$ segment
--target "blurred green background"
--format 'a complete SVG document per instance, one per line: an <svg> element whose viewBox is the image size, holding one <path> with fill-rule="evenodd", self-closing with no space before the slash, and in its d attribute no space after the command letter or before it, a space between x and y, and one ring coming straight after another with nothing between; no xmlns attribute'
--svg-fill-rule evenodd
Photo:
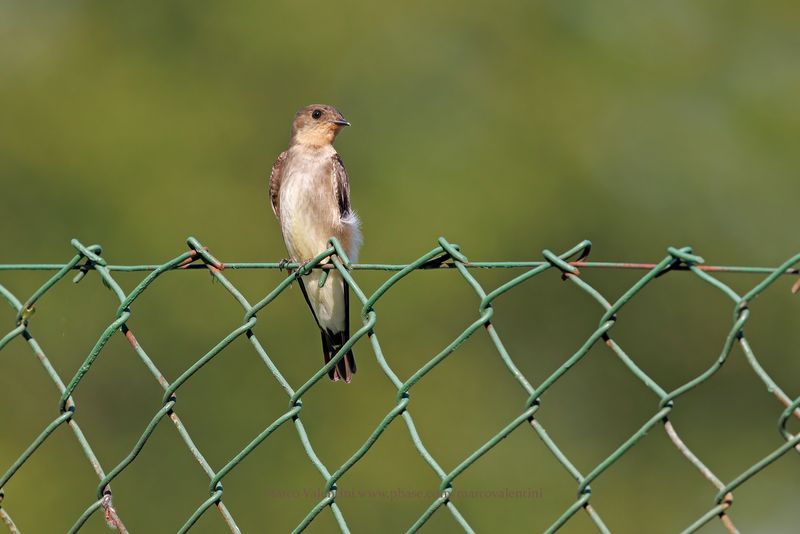
<svg viewBox="0 0 800 534"><path fill-rule="evenodd" d="M351 176L352 200L365 228L362 262L406 263L432 248L440 234L459 244L471 260L536 260L544 247L561 251L586 238L594 242L594 260L659 261L669 245L690 245L711 264L775 265L798 251L800 38L797 2L614 2L340 2L212 3L0 2L0 263L65 261L73 254L69 239L101 244L110 263L160 263L184 251L186 236L195 235L222 261L278 261L286 254L265 193L269 168L287 142L293 112L309 102L332 103L354 124L336 142ZM481 330L413 389L410 408L427 448L448 471L521 412L525 397ZM684 272L660 278L623 310L612 335L666 389L674 388L706 369L717 357L733 314L726 297ZM654 414L658 400L600 345L544 396L539 419L578 468L586 474ZM783 442L774 425L782 408L752 373L738 348L715 378L678 400L671 417L686 444L727 482ZM677 452L659 426L593 484L592 502L614 532L675 532L712 507L715 489ZM239 339L180 389L177 410L211 465L217 469L286 409L286 396L244 339ZM573 502L577 486L530 428L521 427L454 482L457 490L537 490L530 499L463 498L456 503L476 531L541 532ZM194 271L167 274L136 302L129 326L170 381L241 323L241 309L207 273ZM531 382L537 385L579 347L596 325L602 311L587 297L549 272L497 300L495 325L513 358ZM415 273L379 302L377 331L389 363L405 380L476 318L478 300L455 271ZM160 388L120 335L116 335L76 391L77 418L107 471L126 455L160 404ZM325 485L304 454L294 429L285 424L225 479L225 501L244 532L283 532L295 527L318 497L285 497L282 492L314 492ZM173 532L207 496L208 482L169 422L163 421L137 460L113 482L115 505L132 532ZM4 505L24 532L63 532L93 500L97 480L66 426L57 431L7 485ZM321 382L304 397L303 419L317 453L332 472L350 456L394 404L394 394L365 338L355 347L360 370L351 386ZM61 375L68 380L114 315L118 303L92 273L78 286L63 281L42 300L30 327ZM58 394L21 338L0 353L0 469L5 469L57 413ZM782 279L754 304L747 334L761 362L790 396L800 393L798 305ZM261 312L255 332L292 385L297 387L321 366L319 337L296 287ZM736 491L733 519L743 532L792 532L797 526L798 459L790 453ZM399 419L338 485L343 491L435 490L439 480L416 453ZM341 496L338 501L353 532L405 532L431 501ZM280 272L226 272L252 302L258 300L283 278ZM583 277L613 300L643 273L586 270ZM0 281L23 300L49 276L43 272L1 272ZM440 509L423 532L459 531L447 512ZM196 532L225 532L217 511L209 510L196 526ZM387 274L358 272L357 279L367 291L377 288ZM496 287L515 272L478 272L486 288ZM593 527L581 511L562 531L587 533ZM722 277L743 292L761 280L756 275ZM336 525L326 509L308 532L332 532ZM143 273L115 276L130 291ZM108 532L98 513L84 531ZM6 306L3 333L14 327L14 314ZM724 531L716 519L703 532Z"/></svg>

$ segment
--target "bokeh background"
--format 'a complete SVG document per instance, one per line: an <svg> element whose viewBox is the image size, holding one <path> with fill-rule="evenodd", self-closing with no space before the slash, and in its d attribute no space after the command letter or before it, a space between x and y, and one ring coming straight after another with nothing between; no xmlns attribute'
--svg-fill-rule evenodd
<svg viewBox="0 0 800 534"><path fill-rule="evenodd" d="M286 254L265 193L269 168L286 143L294 110L313 101L335 104L353 124L336 142L350 173L353 203L364 224L363 262L404 263L431 249L440 234L459 244L471 260L531 260L591 238L594 260L659 261L669 245L690 245L711 264L776 265L799 250L797 219L800 118L800 12L794 1L745 2L513 1L490 2L328 2L212 3L0 2L0 263L65 262L72 254L69 239L101 244L110 263L160 263L185 251L185 237L195 235L222 261L278 261ZM410 408L424 442L446 470L451 469L519 413L525 397L481 331L414 388ZM660 278L623 310L613 336L667 390L706 370L718 355L733 314L726 297L684 272ZM658 400L600 345L544 396L539 419L577 467L587 474L655 412ZM723 480L730 480L783 442L774 426L782 408L752 373L738 347L715 378L679 400L671 417L684 440ZM592 502L614 532L675 532L711 508L716 490L676 451L659 426L593 484ZM287 408L285 394L242 338L181 387L177 410L213 468L220 467ZM535 490L529 499L464 498L457 505L477 531L541 532L573 502L577 486L529 427L520 428L455 481L457 490ZM168 273L135 303L130 327L170 381L241 322L241 309L205 272ZM521 371L536 385L579 347L602 315L599 307L556 274L547 272L497 301L495 326ZM415 273L378 304L378 331L388 361L402 378L408 377L477 317L478 300L455 271ZM160 404L160 388L118 334L77 389L78 419L106 470L124 458ZM225 501L245 532L282 532L294 527L319 498L281 495L319 490L325 485L304 454L293 427L286 424L225 479ZM163 421L137 460L113 482L117 510L133 532L174 532L207 496L207 480L169 422ZM6 486L5 506L25 532L64 532L93 499L97 480L68 429L60 428ZM322 382L304 397L303 420L318 454L332 472L356 450L393 405L395 394L365 339L355 347L360 370L351 386ZM116 312L117 299L91 273L79 286L63 281L39 305L31 329L62 376L69 379ZM15 340L0 355L0 468L4 470L57 413L58 393L22 340ZM786 278L755 303L747 335L764 366L790 395L800 394L800 305ZM292 385L299 386L321 366L318 335L296 287L260 313L256 333ZM744 532L792 532L798 522L799 459L790 453L738 490L732 516ZM351 491L434 490L439 481L414 450L404 425L399 419L338 485ZM429 499L341 496L338 501L353 532L404 532L429 504ZM276 271L228 272L251 302L264 296L284 276ZM613 300L641 276L641 272L585 271L584 278ZM43 272L1 272L0 281L23 300L50 275ZM447 512L439 510L424 532L459 531ZM196 532L223 532L225 527L214 509L197 523ZM493 271L477 274L486 287L494 287L517 273ZM758 275L722 277L742 292L759 282ZM326 509L308 532L331 532L336 526ZM364 290L377 288L386 273L357 273ZM563 532L591 532L589 520L580 512ZM128 291L144 276L134 272L116 277ZM107 532L98 513L84 531ZM14 327L14 313L6 307L2 332ZM716 519L703 532L722 532Z"/></svg>

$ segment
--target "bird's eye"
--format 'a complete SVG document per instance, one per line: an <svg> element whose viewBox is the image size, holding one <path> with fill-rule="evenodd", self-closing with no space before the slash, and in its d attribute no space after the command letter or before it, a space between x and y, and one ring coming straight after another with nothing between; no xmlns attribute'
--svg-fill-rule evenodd
<svg viewBox="0 0 800 534"><path fill-rule="evenodd" d="M317 109L313 111L311 115L314 120L315 118L315 120L320 118L322 114L322 111L318 109Z"/></svg>

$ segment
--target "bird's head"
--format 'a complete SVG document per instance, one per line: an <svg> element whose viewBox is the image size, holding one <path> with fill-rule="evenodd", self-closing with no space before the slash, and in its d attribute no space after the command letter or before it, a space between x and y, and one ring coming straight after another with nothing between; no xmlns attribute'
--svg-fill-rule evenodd
<svg viewBox="0 0 800 534"><path fill-rule="evenodd" d="M337 109L328 105L318 104L304 107L296 113L292 127L292 143L312 145L323 145L332 143L341 129L350 124Z"/></svg>

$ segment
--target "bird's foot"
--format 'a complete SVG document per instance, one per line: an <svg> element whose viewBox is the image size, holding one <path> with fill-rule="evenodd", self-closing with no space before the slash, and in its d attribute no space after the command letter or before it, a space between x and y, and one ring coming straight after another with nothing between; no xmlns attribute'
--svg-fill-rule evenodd
<svg viewBox="0 0 800 534"><path fill-rule="evenodd" d="M306 260L300 261L296 270L298 272L302 275L305 275L309 273L305 271L307 267L312 261L312 259L308 259Z"/></svg>
<svg viewBox="0 0 800 534"><path fill-rule="evenodd" d="M292 261L292 260L288 258L284 258L278 263L278 267L279 271L284 271L282 270L286 269L288 273L289 269L286 266L293 262Z"/></svg>

